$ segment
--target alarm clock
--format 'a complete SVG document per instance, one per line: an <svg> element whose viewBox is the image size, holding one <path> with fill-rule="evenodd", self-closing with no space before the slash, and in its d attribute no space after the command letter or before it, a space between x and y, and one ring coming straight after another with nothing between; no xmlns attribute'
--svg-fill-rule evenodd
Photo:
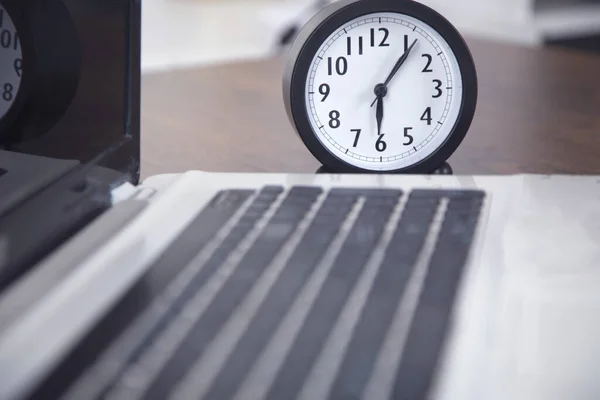
<svg viewBox="0 0 600 400"><path fill-rule="evenodd" d="M0 147L10 147L11 143L32 139L50 129L66 112L76 92L81 70L81 53L76 28L70 14L62 0L46 0L42 2L34 0L0 0Z"/></svg>
<svg viewBox="0 0 600 400"><path fill-rule="evenodd" d="M33 57L27 49L31 49L29 31L25 27L26 23L18 9L10 2L1 2L0 7L0 128L8 126L13 122L25 101L31 87L30 80L31 74L23 68L24 59L28 60ZM26 45L22 46L24 40Z"/></svg>
<svg viewBox="0 0 600 400"><path fill-rule="evenodd" d="M324 8L301 29L291 47L283 81L284 102L290 121L308 150L329 170L338 173L431 173L441 166L456 150L463 140L473 120L477 101L477 78L475 65L467 44L454 26L440 14L427 6L410 0L340 0Z"/></svg>

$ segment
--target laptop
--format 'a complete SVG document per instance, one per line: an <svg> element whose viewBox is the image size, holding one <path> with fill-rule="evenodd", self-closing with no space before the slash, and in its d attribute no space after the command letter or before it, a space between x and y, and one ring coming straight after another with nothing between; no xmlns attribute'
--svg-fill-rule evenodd
<svg viewBox="0 0 600 400"><path fill-rule="evenodd" d="M600 340L600 177L590 176L448 176L208 173L200 171L152 176L140 182L140 6L136 0L63 0L62 15L70 15L79 43L77 82L59 114L46 112L42 101L26 103L0 138L0 399L313 399L474 399L597 399L600 395ZM52 74L42 71L40 78L54 91Z"/></svg>

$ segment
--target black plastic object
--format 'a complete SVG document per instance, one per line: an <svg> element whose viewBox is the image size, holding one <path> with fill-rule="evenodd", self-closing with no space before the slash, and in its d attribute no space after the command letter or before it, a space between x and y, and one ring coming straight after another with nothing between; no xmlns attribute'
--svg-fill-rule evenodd
<svg viewBox="0 0 600 400"><path fill-rule="evenodd" d="M451 166L448 162L444 162L444 163L433 171L428 174L432 175L453 175L453 170ZM321 166L316 172L316 174L332 174L333 172L325 166Z"/></svg>
<svg viewBox="0 0 600 400"><path fill-rule="evenodd" d="M53 185L23 203L0 220L0 291L15 280L25 273L59 245L93 220L110 206L110 189L101 183L88 180L88 171L80 171L64 177Z"/></svg>
<svg viewBox="0 0 600 400"><path fill-rule="evenodd" d="M463 141L471 125L475 113L478 96L478 87L477 74L474 61L466 42L454 26L439 13L419 2L408 0L397 1L385 0L341 0L333 3L316 14L298 33L290 49L283 80L283 99L288 117L298 135L311 154L321 163L334 173L377 173L378 171L360 167L339 157L323 145L311 124L309 116L311 112L307 98L307 87L313 60L321 49L329 46L328 38L348 22L360 17L374 13L389 12L412 17L428 25L440 34L448 44L457 59L462 79L462 101L457 119L453 124L450 134L434 151L422 160L401 169L383 172L393 173L429 174L450 158Z"/></svg>
<svg viewBox="0 0 600 400"><path fill-rule="evenodd" d="M127 180L137 184L139 179L140 159L140 80L141 8L139 0L2 0L0 4L15 22L22 53L22 80L15 102L6 115L0 119L0 149L11 152L86 163L93 162L127 175Z"/></svg>

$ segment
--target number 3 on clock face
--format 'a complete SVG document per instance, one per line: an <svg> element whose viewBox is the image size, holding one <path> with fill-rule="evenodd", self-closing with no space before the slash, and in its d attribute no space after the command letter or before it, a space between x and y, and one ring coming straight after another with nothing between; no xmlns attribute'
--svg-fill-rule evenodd
<svg viewBox="0 0 600 400"><path fill-rule="evenodd" d="M476 99L476 78L474 65L464 41L445 19L423 5L407 1L343 1L320 21L311 23L321 25L309 27L312 33L294 60L294 70L288 74L289 93L288 112L305 144L321 162L335 171L408 172L431 172L445 161L462 141L474 114ZM376 11L379 8L390 10L390 4L395 4L399 11ZM302 41L302 32L297 39Z"/></svg>

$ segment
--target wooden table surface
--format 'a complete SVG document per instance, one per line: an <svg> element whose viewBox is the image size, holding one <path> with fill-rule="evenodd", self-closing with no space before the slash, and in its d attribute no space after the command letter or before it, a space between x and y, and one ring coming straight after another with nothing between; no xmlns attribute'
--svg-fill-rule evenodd
<svg viewBox="0 0 600 400"><path fill-rule="evenodd" d="M479 78L479 98L477 112L469 133L461 146L449 161L456 174L564 173L569 174L600 174L600 56L555 49L537 49L477 40L468 40L477 66ZM283 59L271 59L144 75L142 90L142 176L178 172L194 169L224 172L291 172L314 173L320 166L293 131L285 113L281 93Z"/></svg>

